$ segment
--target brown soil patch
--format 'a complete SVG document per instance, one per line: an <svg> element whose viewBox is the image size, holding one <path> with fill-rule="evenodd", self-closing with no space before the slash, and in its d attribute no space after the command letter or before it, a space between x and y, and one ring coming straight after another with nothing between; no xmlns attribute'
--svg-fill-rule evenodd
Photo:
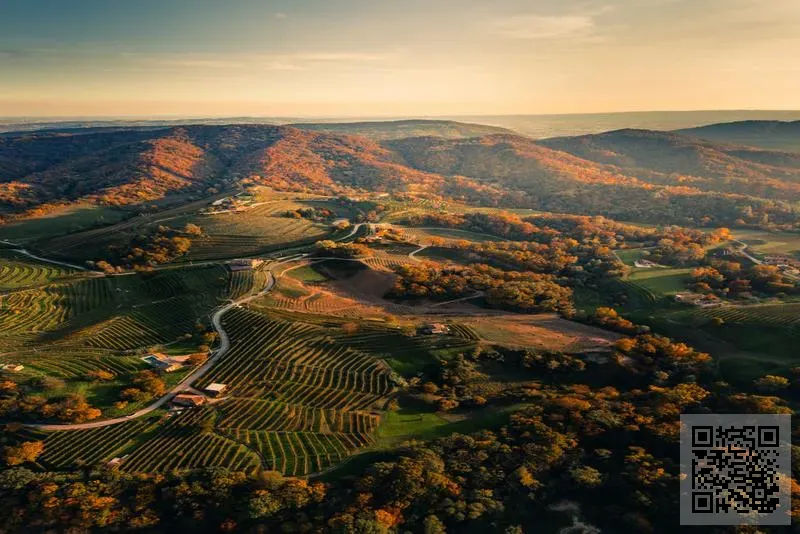
<svg viewBox="0 0 800 534"><path fill-rule="evenodd" d="M552 314L542 314L540 315L521 315L489 316L478 319L466 319L457 321L474 329L483 340L508 346L528 347L569 352L578 352L609 349L621 335L601 329L567 320Z"/></svg>

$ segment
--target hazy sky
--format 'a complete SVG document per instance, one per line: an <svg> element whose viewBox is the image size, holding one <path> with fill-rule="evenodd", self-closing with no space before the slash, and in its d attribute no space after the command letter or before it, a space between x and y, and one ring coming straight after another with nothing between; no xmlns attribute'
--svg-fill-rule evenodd
<svg viewBox="0 0 800 534"><path fill-rule="evenodd" d="M0 0L0 115L154 115L229 116L233 115L340 116L551 113L705 109L800 109L800 0L408 0L385 2L377 0Z"/></svg>

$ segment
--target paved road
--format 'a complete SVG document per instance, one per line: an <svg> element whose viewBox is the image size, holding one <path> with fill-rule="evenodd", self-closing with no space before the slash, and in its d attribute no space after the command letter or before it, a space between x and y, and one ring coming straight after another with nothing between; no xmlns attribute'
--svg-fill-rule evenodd
<svg viewBox="0 0 800 534"><path fill-rule="evenodd" d="M275 284L275 277L270 272L270 278L264 289L258 293L231 302L217 309L212 316L212 324L219 336L220 345L206 362L188 375L163 396L144 408L130 415L111 419L74 424L27 424L27 426L44 430L75 430L103 427L122 423L143 416L160 408L167 403L176 395L187 388L193 383L207 373L230 349L230 340L221 323L222 318L225 313L234 308L258 298L269 292Z"/></svg>
<svg viewBox="0 0 800 534"><path fill-rule="evenodd" d="M224 314L235 307L240 306L261 297L271 291L276 281L274 274L270 271L270 277L265 287L259 292L231 302L217 309L212 316L212 325L219 336L220 345L206 362L188 375L163 396L147 406L130 415L111 419L69 424L30 423L25 426L45 430L76 430L103 427L123 423L150 413L160 408L170 401L174 396L190 387L194 382L206 374L230 349L230 339L223 327L221 321ZM309 256L306 254L298 254L284 258L280 261L270 266L271 269L281 264L299 260ZM364 223L355 224L350 233L336 240L341 241L354 236Z"/></svg>
<svg viewBox="0 0 800 534"><path fill-rule="evenodd" d="M733 240L733 242L737 243L741 246L738 250L739 253L757 265L761 265L765 263L750 254L747 250L749 246L745 243L739 240ZM791 279L796 280L800 280L800 277L786 272L782 272L783 275Z"/></svg>
<svg viewBox="0 0 800 534"><path fill-rule="evenodd" d="M422 261L420 259L416 257L416 254L428 248L428 245L421 245L421 246L408 254L408 257L414 261L418 262Z"/></svg>
<svg viewBox="0 0 800 534"><path fill-rule="evenodd" d="M14 252L22 254L39 261L62 266L82 271L89 271L86 267L81 266L38 256L23 248L10 249ZM18 244L4 240L0 240L3 243L14 246L19 246ZM98 272L97 274L103 275Z"/></svg>

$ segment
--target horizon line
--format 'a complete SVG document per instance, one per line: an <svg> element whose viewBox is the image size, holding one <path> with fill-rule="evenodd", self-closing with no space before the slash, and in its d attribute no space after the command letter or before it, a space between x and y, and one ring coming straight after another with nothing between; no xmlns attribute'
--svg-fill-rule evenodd
<svg viewBox="0 0 800 534"><path fill-rule="evenodd" d="M800 109L790 109L745 108L741 109L699 109L677 110L638 110L550 113L477 113L401 115L267 115L206 115L135 114L131 115L120 114L98 115L1 115L0 120L61 121L90 120L106 121L167 120L233 120L252 119L293 120L303 119L344 120L373 120L377 121L400 120L441 120L457 117L469 118L492 117L538 117L571 116L612 115L658 113L719 113L728 112L751 113L800 113Z"/></svg>

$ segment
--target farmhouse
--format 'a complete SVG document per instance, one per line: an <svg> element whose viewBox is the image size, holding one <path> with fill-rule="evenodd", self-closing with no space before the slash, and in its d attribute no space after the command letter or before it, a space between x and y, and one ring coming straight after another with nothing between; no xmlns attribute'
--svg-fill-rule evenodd
<svg viewBox="0 0 800 534"><path fill-rule="evenodd" d="M263 263L263 260L257 259L235 259L228 262L228 268L233 272L249 270L256 268Z"/></svg>
<svg viewBox="0 0 800 534"><path fill-rule="evenodd" d="M212 383L203 390L211 396L216 397L220 396L227 388L227 384L216 383Z"/></svg>
<svg viewBox="0 0 800 534"><path fill-rule="evenodd" d="M634 261L634 266L638 268L648 268L659 267L659 264L656 263L649 260L643 259L639 259Z"/></svg>
<svg viewBox="0 0 800 534"><path fill-rule="evenodd" d="M184 366L181 363L173 361L166 355L162 353L152 353L140 358L149 365L157 370L169 373L180 369Z"/></svg>
<svg viewBox="0 0 800 534"><path fill-rule="evenodd" d="M127 456L128 455L121 457L115 457L110 460L106 465L107 467L111 469L115 469L119 467L119 466Z"/></svg>
<svg viewBox="0 0 800 534"><path fill-rule="evenodd" d="M205 396L196 394L186 393L178 393L172 400L172 404L175 406L191 407L195 407L202 406L207 400Z"/></svg>
<svg viewBox="0 0 800 534"><path fill-rule="evenodd" d="M674 295L675 301L703 308L717 307L722 306L723 303L716 297L709 295L690 293L682 293Z"/></svg>
<svg viewBox="0 0 800 534"><path fill-rule="evenodd" d="M2 369L9 372L21 372L24 368L24 366L20 364L7 364L2 366Z"/></svg>
<svg viewBox="0 0 800 534"><path fill-rule="evenodd" d="M423 326L420 331L424 334L446 334L450 332L450 330L448 326L444 324L438 323L434 323Z"/></svg>

